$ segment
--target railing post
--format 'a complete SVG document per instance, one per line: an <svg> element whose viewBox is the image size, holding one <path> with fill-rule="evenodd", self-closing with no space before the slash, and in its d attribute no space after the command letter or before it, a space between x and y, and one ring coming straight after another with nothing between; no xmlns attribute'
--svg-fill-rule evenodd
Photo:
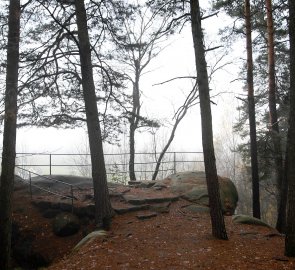
<svg viewBox="0 0 295 270"><path fill-rule="evenodd" d="M49 154L49 165L50 173L50 177L52 174L52 154Z"/></svg>
<svg viewBox="0 0 295 270"><path fill-rule="evenodd" d="M31 176L31 172L29 172L29 181L30 185L29 183L30 193L30 197L32 201L32 186L31 181L32 183Z"/></svg>
<svg viewBox="0 0 295 270"><path fill-rule="evenodd" d="M73 214L74 210L74 205L73 207L74 201L73 188L72 184L71 186L71 197L72 211Z"/></svg>
<svg viewBox="0 0 295 270"><path fill-rule="evenodd" d="M173 152L173 159L174 169L174 173L176 173L176 152Z"/></svg>

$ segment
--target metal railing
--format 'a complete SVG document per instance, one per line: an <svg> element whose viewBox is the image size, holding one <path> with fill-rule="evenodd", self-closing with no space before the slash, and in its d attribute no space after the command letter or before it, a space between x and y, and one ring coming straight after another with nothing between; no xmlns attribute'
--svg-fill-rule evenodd
<svg viewBox="0 0 295 270"><path fill-rule="evenodd" d="M89 154L63 154L41 153L17 153L16 173L21 176L21 180L28 184L31 199L33 199L33 194L38 190L47 194L61 198L70 200L72 213L74 209L74 191L77 187L74 185L57 179L51 176L55 174L60 174L60 171L57 171L58 168L88 168L90 173L91 167ZM179 171L191 169L201 169L194 166L203 166L202 152L167 152L165 157L161 163L161 167L158 171L162 173L161 177L163 178L169 173L175 173ZM127 185L128 179L128 153L122 153L120 154L105 154L106 165L108 177L108 181L120 182ZM136 153L135 171L141 179L149 179L149 175L153 175L156 162L157 153ZM57 183L68 188L59 188L59 191L47 187L45 183ZM32 170L32 168L40 168L42 172L38 173ZM193 167L184 169L184 165L188 164ZM79 157L77 161L70 159L73 157ZM63 171L63 179L68 174ZM60 157L66 157L66 160L61 160ZM188 157L189 155L193 155L194 159ZM86 177L91 175L79 175ZM77 176L79 174L73 173Z"/></svg>
<svg viewBox="0 0 295 270"><path fill-rule="evenodd" d="M27 173L28 178L20 178L19 180L24 182L24 183L28 184L31 199L33 199L33 188L58 197L65 199L69 199L71 202L71 209L73 213L74 207L74 189L72 184L49 177L35 173L26 169L16 166L16 169L23 171ZM70 195L67 195L61 192L56 191L43 187L32 181L32 175L39 178L39 180L44 181L48 181L54 183L58 183L62 185L66 186L70 188Z"/></svg>
<svg viewBox="0 0 295 270"><path fill-rule="evenodd" d="M91 169L90 154L75 154L69 153L65 154L45 153L17 153L16 160L17 167L24 169L22 172L37 170L39 175L44 174L50 175L57 174L71 174L88 177L91 177ZM160 165L158 178L163 178L169 174L187 170L198 170L203 169L203 152L167 152ZM128 165L129 157L129 153L116 153L112 154L105 154L105 162L109 181L127 183L129 176ZM154 172L155 167L159 153L136 153L134 166L137 178L141 180L144 179L149 180Z"/></svg>

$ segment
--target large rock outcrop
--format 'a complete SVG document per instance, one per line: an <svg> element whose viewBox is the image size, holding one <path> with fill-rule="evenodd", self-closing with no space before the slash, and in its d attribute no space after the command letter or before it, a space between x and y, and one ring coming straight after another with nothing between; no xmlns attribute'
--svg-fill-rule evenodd
<svg viewBox="0 0 295 270"><path fill-rule="evenodd" d="M166 178L157 182L154 186L161 185L165 185L169 188L176 194L178 194L187 200L205 206L209 206L209 200L206 181L206 177L204 172L196 171L189 171L187 172L182 172L170 175ZM238 194L237 190L235 186L231 180L227 178L218 176L220 192L222 207L224 214L229 215L233 215L235 211L237 205L238 199Z"/></svg>

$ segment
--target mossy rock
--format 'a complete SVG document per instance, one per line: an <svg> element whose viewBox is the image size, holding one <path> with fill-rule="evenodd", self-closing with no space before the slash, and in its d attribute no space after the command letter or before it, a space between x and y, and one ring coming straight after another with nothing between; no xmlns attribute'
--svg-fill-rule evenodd
<svg viewBox="0 0 295 270"><path fill-rule="evenodd" d="M252 217L252 216L245 215L239 214L241 215L235 215L232 217L232 221L237 224L244 224L253 225L264 226L269 228L273 228L270 225L257 218Z"/></svg>
<svg viewBox="0 0 295 270"><path fill-rule="evenodd" d="M94 231L85 236L74 248L73 251L77 251L83 246L87 243L88 243L99 237L105 237L107 234L108 233L104 230L96 230L98 231Z"/></svg>

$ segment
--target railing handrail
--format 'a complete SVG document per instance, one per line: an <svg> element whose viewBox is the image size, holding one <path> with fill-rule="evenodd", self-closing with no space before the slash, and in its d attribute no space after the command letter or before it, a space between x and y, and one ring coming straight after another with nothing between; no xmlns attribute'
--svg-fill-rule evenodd
<svg viewBox="0 0 295 270"><path fill-rule="evenodd" d="M67 167L84 166L91 166L91 164L51 164L52 167ZM17 166L30 167L48 167L48 165L44 164L20 164ZM175 160L175 162L181 162L185 163L196 162L203 162L203 160ZM153 162L134 162L134 165L155 164L157 164L157 162L155 161ZM126 165L126 163L108 163L110 164L105 164L105 166L111 166L115 165L120 166ZM172 161L163 161L160 163L164 164L167 164L173 162L174 162L174 160Z"/></svg>
<svg viewBox="0 0 295 270"><path fill-rule="evenodd" d="M62 198L66 198L71 200L71 203L72 213L74 209L74 202L73 185L69 183L64 182L59 180L42 175L36 173L26 169L15 166L17 168L21 170L25 171L29 173L29 181L23 178L20 180L26 183L28 181L30 183L27 183L30 187L31 199L32 197L32 186L38 189L46 192L53 195L58 196ZM44 188L32 183L31 178L31 174L37 175L37 176L47 180L60 183L65 185L70 186L71 196L70 196L60 193Z"/></svg>
<svg viewBox="0 0 295 270"><path fill-rule="evenodd" d="M66 182L53 178L43 175L41 175L37 173L31 171L20 167L22 165L16 165L18 166L14 166L17 168L27 172L31 174L33 174L44 179L54 182L58 182L65 185L72 186L74 185L71 184Z"/></svg>
<svg viewBox="0 0 295 270"><path fill-rule="evenodd" d="M24 170L39 167L44 175L43 168L49 169L48 175L53 175L53 169L56 168L58 172L60 168L69 168L77 167L78 174L84 175L85 171L80 171L80 169L85 170L84 168L91 167L90 154L88 153L80 154L82 153L55 153L43 152L39 153L25 152L16 153L18 160L18 166L23 168ZM161 166L156 170L160 173L161 171L164 178L164 173L171 171L172 173L176 173L178 168L178 164L182 164L182 168L189 166L185 164L203 164L203 152L197 151L169 151L165 153L165 159L161 161ZM128 176L129 163L128 158L130 154L125 152L123 153L105 153L104 155L106 160L105 165L108 175L120 174L120 177L125 177L121 174L126 174L124 182ZM157 157L161 154L158 152L136 152L135 155L134 169L135 173L139 173L140 177L152 177L154 171L153 167L158 164ZM32 161L34 162L27 162L27 158ZM50 179L48 180L56 181L56 179ZM89 174L89 171L85 174Z"/></svg>
<svg viewBox="0 0 295 270"><path fill-rule="evenodd" d="M75 156L92 155L89 153L42 153L34 152L36 153L30 152L19 152L15 154L18 155L45 155L68 156ZM164 154L171 154L175 153L178 154L184 153L182 154L201 154L204 152L198 151L169 151ZM155 155L162 154L159 152L137 152L134 154L145 155ZM122 153L104 153L104 155L114 156L125 155L130 155L130 153L126 152Z"/></svg>

